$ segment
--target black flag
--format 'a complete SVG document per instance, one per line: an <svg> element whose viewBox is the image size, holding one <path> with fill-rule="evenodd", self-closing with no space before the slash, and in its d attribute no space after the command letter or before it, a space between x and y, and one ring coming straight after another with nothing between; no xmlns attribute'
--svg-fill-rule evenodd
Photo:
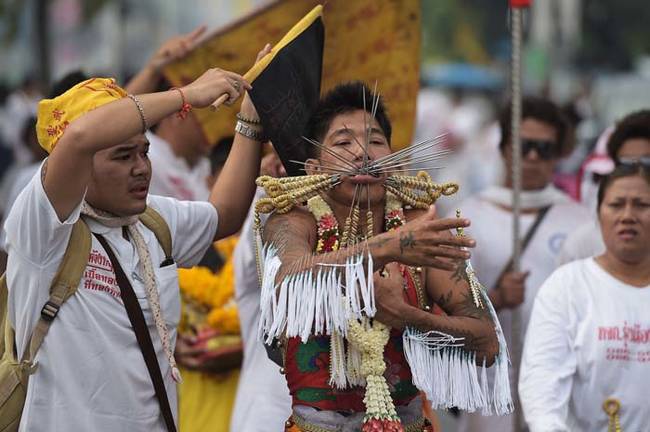
<svg viewBox="0 0 650 432"><path fill-rule="evenodd" d="M292 176L305 174L300 164L289 162L293 160L306 161L309 144L302 137L307 122L320 97L321 76L324 44L324 28L321 16L323 6L317 6L304 18L273 48L272 52L262 59L249 73L258 75L252 81L252 89L249 93L259 115L267 138L271 140L288 174Z"/></svg>

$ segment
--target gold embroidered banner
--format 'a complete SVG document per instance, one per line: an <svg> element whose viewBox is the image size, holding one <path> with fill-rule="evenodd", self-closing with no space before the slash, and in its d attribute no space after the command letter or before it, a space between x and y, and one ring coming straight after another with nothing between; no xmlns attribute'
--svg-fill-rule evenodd
<svg viewBox="0 0 650 432"><path fill-rule="evenodd" d="M393 126L393 145L395 149L400 149L410 144L414 125L417 94L419 87L420 43L420 0L330 0L324 5L325 43L321 90L325 92L338 83L353 80L363 80L373 87L376 81L378 90L385 98ZM277 43L291 27L321 1L313 0L280 0L272 3L212 34L182 61L169 65L164 72L166 78L173 86L179 86L190 82L208 68L217 67L243 74L251 67L258 52L267 42ZM216 113L208 109L194 110L210 143L216 143L221 137L234 134L235 116L239 109L239 105L231 107L222 106Z"/></svg>

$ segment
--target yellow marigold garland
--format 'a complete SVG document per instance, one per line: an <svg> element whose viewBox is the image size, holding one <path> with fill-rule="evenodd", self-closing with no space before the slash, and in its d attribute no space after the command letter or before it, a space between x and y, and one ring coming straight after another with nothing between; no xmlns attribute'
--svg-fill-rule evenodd
<svg viewBox="0 0 650 432"><path fill-rule="evenodd" d="M180 290L184 300L188 303L202 315L204 323L217 330L222 334L231 334L236 335L240 334L240 328L237 309L234 299L234 285L233 254L238 238L233 236L216 243L215 247L226 260L224 265L216 275L210 269L198 266L188 269L179 269L178 273Z"/></svg>

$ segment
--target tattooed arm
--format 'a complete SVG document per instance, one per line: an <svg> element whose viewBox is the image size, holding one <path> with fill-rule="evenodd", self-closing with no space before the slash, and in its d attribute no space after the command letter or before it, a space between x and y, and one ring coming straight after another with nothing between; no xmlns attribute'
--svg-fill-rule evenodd
<svg viewBox="0 0 650 432"><path fill-rule="evenodd" d="M429 296L446 312L446 316L432 314L407 304L403 296L403 282L400 277L397 281L392 281L394 271L390 272L390 278L375 278L375 290L378 309L377 319L391 326L400 328L406 325L425 331L435 330L449 334L455 337L463 338L466 349L477 352L477 363L482 364L484 357L488 365L492 363L498 351L498 345L494 325L487 309L477 307L474 303L463 265L453 265L451 270L429 267L424 270L424 286ZM408 236L402 236L401 247L405 250L412 247L413 239ZM458 238L447 231L444 235L450 238Z"/></svg>
<svg viewBox="0 0 650 432"><path fill-rule="evenodd" d="M477 352L477 363L481 364L484 357L489 365L498 353L498 344L494 324L486 305L476 306L465 271L464 261L458 266L456 271L452 272L429 268L426 272L426 290L430 297L446 312L448 316L437 316L429 314L433 319L418 315L414 323L416 327L422 329L421 325L427 322L437 325L435 329L464 339L465 349Z"/></svg>
<svg viewBox="0 0 650 432"><path fill-rule="evenodd" d="M315 255L317 239L317 227L314 218L309 211L302 208L294 208L291 212L284 214L273 214L268 220L264 228L263 235L264 244L274 246L282 263L277 279L278 283L290 274L297 274L310 269L318 271L317 264L345 264L348 258L359 256L363 251L366 260L368 249L373 257L374 270L379 269L389 261L389 248L390 238L375 237L366 243L362 243L350 248L342 248L338 251Z"/></svg>
<svg viewBox="0 0 650 432"><path fill-rule="evenodd" d="M373 258L374 270L379 270L389 262L396 261L410 265L442 268L450 270L456 268L450 260L469 258L469 253L459 248L474 246L474 241L467 238L458 238L448 235L449 228L469 226L469 221L462 219L436 219L434 209L422 213L420 217L406 224L399 230L383 233L350 248L342 248L338 251L314 255L315 246L317 241L317 230L316 223L311 213L303 208L296 208L284 215L275 214L270 217L264 229L263 238L265 244L274 245L283 264L279 274L280 278L314 268L316 264L344 264L349 257L356 257L360 255L366 260L368 250Z"/></svg>

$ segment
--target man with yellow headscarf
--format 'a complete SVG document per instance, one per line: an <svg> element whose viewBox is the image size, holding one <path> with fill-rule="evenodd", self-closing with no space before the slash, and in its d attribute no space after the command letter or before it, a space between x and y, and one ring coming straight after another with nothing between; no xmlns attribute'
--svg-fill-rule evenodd
<svg viewBox="0 0 650 432"><path fill-rule="evenodd" d="M253 198L261 151L261 132L256 111L246 94L242 106L235 141L220 178L211 191L210 202L184 202L147 194L152 171L147 155L149 145L143 132L174 111L183 117L190 109L207 107L226 94L230 104L251 87L239 74L211 68L195 81L179 89L135 96L128 94L111 79L95 78L82 82L57 98L40 101L37 128L39 143L51 154L18 198L5 224L9 256L7 276L9 290L8 307L9 319L16 332L16 346L19 357L28 348L30 337L43 312L54 315L46 337L35 358L38 366L30 379L19 431L176 431L176 384L180 379L173 352L179 315L177 268L195 265L212 242L238 231ZM87 265L75 294L54 312L47 304L50 284L61 262L74 225L81 217L93 234ZM171 230L173 260L166 257L154 234L138 218L148 206L159 213ZM140 310L144 329L138 333L131 321L133 308ZM139 338L149 336L150 358L145 361L146 351ZM155 364L162 384L154 389ZM159 392L161 387L170 407L166 411ZM128 298L135 300L129 309Z"/></svg>

